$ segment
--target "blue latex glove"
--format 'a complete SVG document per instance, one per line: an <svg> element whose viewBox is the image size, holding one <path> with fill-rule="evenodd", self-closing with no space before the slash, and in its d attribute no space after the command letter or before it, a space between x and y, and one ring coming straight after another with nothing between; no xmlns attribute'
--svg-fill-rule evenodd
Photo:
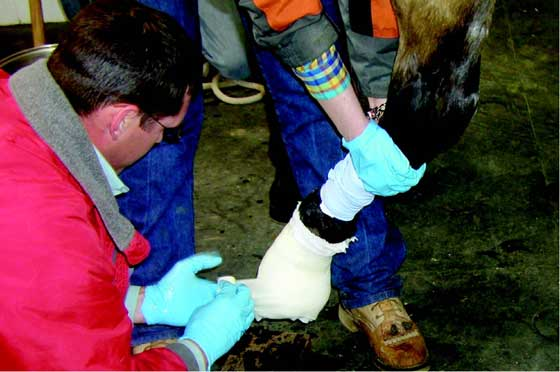
<svg viewBox="0 0 560 372"><path fill-rule="evenodd" d="M163 324L175 326L182 326L186 325L194 311L199 307L205 305L214 299L217 287L217 283L195 276L199 271L216 267L222 263L222 259L218 254L210 253L202 253L191 256L176 263L173 267L157 284L145 287L145 295L141 309L147 324Z"/></svg>
<svg viewBox="0 0 560 372"><path fill-rule="evenodd" d="M254 305L249 288L242 284L232 284L225 281L219 281L217 295L213 301L195 311L188 323L181 339L189 339L197 343L207 356L209 367L220 357L226 353L240 338L249 327L254 319Z"/></svg>
<svg viewBox="0 0 560 372"><path fill-rule="evenodd" d="M343 146L349 150L355 170L362 181L366 190L376 195L385 196L390 196L407 191L418 183L422 177L427 166L424 163L417 171L412 168L408 160L384 129L379 126L375 121L371 120L362 134L350 141L342 140Z"/></svg>

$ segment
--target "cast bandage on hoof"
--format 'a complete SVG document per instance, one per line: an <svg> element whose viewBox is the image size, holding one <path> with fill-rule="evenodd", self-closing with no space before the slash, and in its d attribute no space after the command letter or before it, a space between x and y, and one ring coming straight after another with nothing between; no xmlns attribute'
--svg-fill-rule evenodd
<svg viewBox="0 0 560 372"><path fill-rule="evenodd" d="M305 323L315 320L329 299L331 288L331 273L330 268L333 254L345 252L349 244L355 237L339 243L329 243L315 235L305 227L301 221L298 206L289 222L284 228L267 251L260 264L256 279L239 280L250 288L255 305L255 319L284 319L299 320Z"/></svg>

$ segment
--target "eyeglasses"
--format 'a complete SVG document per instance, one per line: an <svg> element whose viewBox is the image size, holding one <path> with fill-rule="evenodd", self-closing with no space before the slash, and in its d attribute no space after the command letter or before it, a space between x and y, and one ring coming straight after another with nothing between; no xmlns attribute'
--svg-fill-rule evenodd
<svg viewBox="0 0 560 372"><path fill-rule="evenodd" d="M167 143L172 144L174 144L179 143L180 139L182 136L182 124L176 127L171 128L164 125L162 123L152 116L149 117L152 119L163 128L163 136L162 140Z"/></svg>

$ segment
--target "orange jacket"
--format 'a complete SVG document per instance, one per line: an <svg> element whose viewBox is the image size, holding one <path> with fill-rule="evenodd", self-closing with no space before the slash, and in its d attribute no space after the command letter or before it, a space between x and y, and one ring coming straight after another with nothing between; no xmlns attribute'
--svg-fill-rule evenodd
<svg viewBox="0 0 560 372"><path fill-rule="evenodd" d="M337 35L335 29L323 12L321 0L241 0L240 5L248 10L253 24L253 32L256 42L262 46L274 49L281 59L291 67L300 66L316 58L336 41ZM398 38L398 29L396 19L391 6L390 0L372 0L368 2L349 0L350 19L354 31L374 37L381 38Z"/></svg>

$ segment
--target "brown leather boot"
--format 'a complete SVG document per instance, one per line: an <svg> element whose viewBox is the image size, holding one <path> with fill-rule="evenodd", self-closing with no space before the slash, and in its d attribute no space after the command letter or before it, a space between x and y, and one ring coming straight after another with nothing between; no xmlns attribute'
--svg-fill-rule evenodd
<svg viewBox="0 0 560 372"><path fill-rule="evenodd" d="M394 370L417 369L424 366L428 359L428 353L424 339L415 323L411 319L399 298L391 298L361 307L349 310L339 305L339 319L346 328L352 332L362 331L366 334L376 355L376 362L383 368Z"/></svg>

